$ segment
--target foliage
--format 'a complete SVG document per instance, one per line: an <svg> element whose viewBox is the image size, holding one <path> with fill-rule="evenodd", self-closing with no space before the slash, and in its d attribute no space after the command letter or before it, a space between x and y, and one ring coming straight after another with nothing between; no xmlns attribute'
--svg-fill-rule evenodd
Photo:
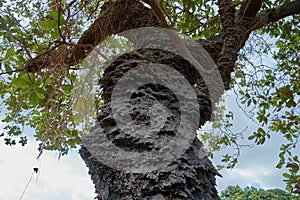
<svg viewBox="0 0 300 200"><path fill-rule="evenodd" d="M0 27L0 60L1 68L0 93L2 100L2 113L6 117L2 120L6 125L4 128L6 134L4 140L7 145L13 145L18 142L25 146L27 139L22 133L24 126L31 126L35 131L34 136L40 143L40 152L44 149L49 150L59 150L62 155L66 154L70 148L72 148L81 143L80 138L86 129L82 129L83 117L78 117L78 113L74 112L73 108L74 98L73 94L74 84L78 77L78 73L75 69L68 69L64 66L58 65L53 68L48 68L38 72L29 74L24 71L26 62L35 56L48 52L53 49L58 49L63 54L67 49L61 44L66 43L70 46L74 45L82 33L82 29L90 24L96 17L99 13L99 7L104 3L101 1L82 1L78 3L74 1L69 2L59 1L20 1L6 2L0 1L1 10ZM59 63L59 58L52 61ZM81 101L81 106L87 102Z"/></svg>
<svg viewBox="0 0 300 200"><path fill-rule="evenodd" d="M84 63L79 63L75 66L54 65L54 68L46 68L34 73L28 73L24 71L27 61L38 55L42 55L55 49L63 55L76 44L83 32L99 15L101 6L106 1L96 0L75 1L57 0L42 1L34 0L19 0L7 2L0 0L0 66L1 74L0 84L1 110L5 117L1 120L6 124L4 141L7 145L26 144L27 140L22 131L25 126L31 126L35 131L34 136L40 143L40 150L58 150L64 155L72 148L81 143L80 138L92 121L87 121L74 110L74 100L76 109L84 110L87 103L84 99L88 92L74 99L73 93L76 88L75 82L85 76L85 72L78 72L79 68L84 67ZM287 140L280 149L278 168L285 167L289 169L289 173L284 174L287 184L287 189L300 193L299 159L293 150L297 147L300 131L300 79L299 74L300 58L300 36L300 15L295 15L270 24L254 32L240 53L235 72L232 85L237 91L246 113L261 125L248 139L261 146L275 133L282 135ZM218 2L214 0L159 0L162 6L168 22L172 28L196 40L210 38L216 35L221 29L221 23L218 11ZM243 137L243 133L234 133L230 131L234 113L225 111L221 106L216 112L216 120L212 128L223 130L219 132L211 132L202 135L202 140L209 143L211 150L210 155L228 146L240 147L239 139ZM227 168L235 166L239 152L235 155L224 155L222 162L228 163ZM269 1L263 3L263 9L269 9L281 5L287 1ZM121 53L127 44L120 41L114 48L119 49L116 53ZM263 56L274 58L276 64L263 63ZM234 0L236 7L240 8L241 0ZM101 100L96 98L94 103L96 107ZM61 58L57 57L53 62L58 64ZM105 51L106 56L113 51ZM90 81L95 81L96 77L91 77ZM97 93L101 95L101 89Z"/></svg>
<svg viewBox="0 0 300 200"><path fill-rule="evenodd" d="M296 200L300 199L298 197L279 189L273 189L267 190L259 189L252 187L247 187L244 189L240 188L237 184L237 186L228 186L225 190L221 192L221 200L248 200L252 199L259 200Z"/></svg>
<svg viewBox="0 0 300 200"><path fill-rule="evenodd" d="M245 144L241 144L240 141L244 139L243 135L247 127L243 130L239 132L234 132L231 130L233 126L234 114L233 112L226 109L225 102L225 96L220 99L218 104L216 105L216 109L214 113L214 118L211 122L206 124L200 131L200 140L206 144L208 152L207 152L209 157L214 158L214 152L230 147L234 147L235 150L234 153L230 154L227 153L223 155L221 162L223 163L216 166L218 170L225 168L231 169L237 164L239 155L240 155L242 147L251 147L251 145Z"/></svg>
<svg viewBox="0 0 300 200"><path fill-rule="evenodd" d="M271 138L273 134L281 134L287 141L280 147L279 162L276 167L281 168L284 166L289 169L289 173L284 174L287 184L287 190L300 191L300 183L299 168L300 164L298 156L295 152L298 142L300 134L300 67L299 52L300 48L298 39L300 36L299 27L300 20L298 16L294 16L270 25L256 33L253 36L256 40L258 47L254 47L255 44L250 44L244 49L245 53L241 54L240 62L243 68L248 65L248 70L238 69L235 74L236 78L236 82L239 87L238 91L241 97L241 103L244 104L244 109L250 118L259 123L260 127L248 139L253 141L258 145L263 145L267 139ZM262 61L255 63L254 59L250 59L251 56L260 59L264 57L272 57L273 61L271 65ZM266 34L270 35L268 41L265 40Z"/></svg>
<svg viewBox="0 0 300 200"><path fill-rule="evenodd" d="M162 0L160 1L166 12L167 13L168 19L172 27L180 32L196 39L205 38L209 38L215 35L219 32L221 28L220 19L217 12L217 4L216 6L217 1L213 0L214 1L208 0L198 0L194 1L188 0L176 0L172 1Z"/></svg>

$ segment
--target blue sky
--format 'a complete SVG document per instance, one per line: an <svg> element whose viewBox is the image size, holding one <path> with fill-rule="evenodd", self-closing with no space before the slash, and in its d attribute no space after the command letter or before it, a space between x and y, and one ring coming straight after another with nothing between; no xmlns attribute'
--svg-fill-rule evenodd
<svg viewBox="0 0 300 200"><path fill-rule="evenodd" d="M217 182L219 191L223 190L229 185L234 185L238 184L242 187L250 186L261 187L264 189L279 188L284 189L285 185L283 181L282 173L285 173L284 169L280 169L280 170L275 167L279 160L278 154L281 145L284 141L283 137L278 134L271 133L271 139L266 140L265 144L258 146L254 146L250 148L243 148L238 162L234 169L227 169L221 170L222 178L217 178ZM235 99L236 95L232 92L228 92L228 96L226 98L226 108L234 112L233 130L238 132L248 127L244 135L245 140L241 143L247 143L247 139L250 134L257 129L258 125L245 116L238 106ZM228 149L228 150L217 152L213 160L214 165L220 163L221 158L223 154L232 152L232 149Z"/></svg>
<svg viewBox="0 0 300 200"><path fill-rule="evenodd" d="M0 184L0 200L14 200L20 197L33 172L33 167L39 167L39 174L34 173L31 181L22 199L23 200L61 200L73 200L92 199L95 197L94 192L94 187L88 174L88 170L85 166L85 164L78 154L78 150L73 150L67 155L58 160L56 152L44 152L39 161L36 160L38 143L30 139L28 146L23 147L17 146L7 147L2 140L0 144L0 175L1 179ZM257 146L247 149L243 149L237 165L234 169L221 171L223 178L217 178L218 190L220 191L224 189L229 185L234 185L238 184L242 187L251 186L261 187L265 189L274 188L284 188L284 184L282 175L283 171L275 168L278 161L278 155L280 144L283 142L281 136L272 134L271 139L267 141L263 146ZM229 93L229 95L226 99L226 106L235 112L234 128L232 129L239 131L248 126L248 133L255 129L256 125L249 120L237 107L233 93ZM224 151L217 153L213 161L214 165L218 164L223 153L232 151L229 149ZM29 135L30 130L26 129Z"/></svg>

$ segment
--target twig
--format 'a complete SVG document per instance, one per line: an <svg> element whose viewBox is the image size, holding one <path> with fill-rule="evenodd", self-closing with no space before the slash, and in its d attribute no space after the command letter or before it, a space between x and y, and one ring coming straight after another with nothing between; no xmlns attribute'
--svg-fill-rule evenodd
<svg viewBox="0 0 300 200"><path fill-rule="evenodd" d="M8 74L17 72L26 71L24 70L28 67L26 66L20 69L12 70L11 71L5 72L0 73L0 75Z"/></svg>
<svg viewBox="0 0 300 200"><path fill-rule="evenodd" d="M13 38L20 43L20 44L22 48L26 53L27 56L31 59L32 59L32 57L28 49L25 44L25 41L23 39L19 39L15 36L14 36L10 30L5 27L4 27L0 25L0 28L4 29L6 32L7 33Z"/></svg>
<svg viewBox="0 0 300 200"><path fill-rule="evenodd" d="M25 187L19 199L20 200L22 199L31 181L33 177L34 171L33 171L28 182Z"/></svg>
<svg viewBox="0 0 300 200"><path fill-rule="evenodd" d="M64 36L62 34L60 27L60 19L61 15L60 17L61 13L61 0L59 0L58 13L58 30L61 37L64 43L66 43Z"/></svg>

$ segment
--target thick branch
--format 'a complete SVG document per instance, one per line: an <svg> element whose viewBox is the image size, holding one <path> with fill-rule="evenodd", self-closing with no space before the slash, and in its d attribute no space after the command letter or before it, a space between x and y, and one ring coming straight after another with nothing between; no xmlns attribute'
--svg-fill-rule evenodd
<svg viewBox="0 0 300 200"><path fill-rule="evenodd" d="M170 26L168 25L163 13L162 9L159 3L155 0L142 0L146 3L151 7L155 14L157 18L160 23L160 25L164 28L170 28Z"/></svg>
<svg viewBox="0 0 300 200"><path fill-rule="evenodd" d="M204 49L208 52L216 64L218 61L219 57L222 50L223 44L222 38L221 37L217 35L209 39L203 40L205 39L201 39L197 41L198 43L202 45Z"/></svg>
<svg viewBox="0 0 300 200"><path fill-rule="evenodd" d="M76 65L78 60L86 58L91 51L96 46L107 37L113 34L116 34L128 30L143 27L148 27L150 26L159 27L160 25L157 19L151 9L147 8L141 4L138 0L122 0L115 2L108 2L103 5L99 18L84 32L77 44L65 55L64 64L65 66L69 66ZM28 72L32 72L37 71L45 67L51 67L52 63L51 59L62 55L55 49L51 50L53 51L48 52L41 56L34 58L27 63L26 67Z"/></svg>
<svg viewBox="0 0 300 200"><path fill-rule="evenodd" d="M233 2L230 0L220 0L218 1L219 7L219 11L221 19L222 26L221 35L223 43L222 50L219 56L217 63L218 68L222 76L224 83L225 89L229 89L230 82L231 78L231 72L233 72L235 63L237 58L237 52L239 51L240 41L240 34L238 33L235 21L235 8Z"/></svg>
<svg viewBox="0 0 300 200"><path fill-rule="evenodd" d="M144 6L137 0L124 0L113 3L106 3L102 8L99 18L84 32L76 46L71 49L68 54L65 55L64 64L66 66L76 65L79 59L83 59L86 58L90 51L109 35L116 34L128 30L143 27L162 27L167 26L166 22L163 18L160 6L155 0L144 0L151 6L152 10ZM57 57L62 55L54 48L40 55L31 60L25 65L28 72L33 72L52 65L56 63L50 61ZM219 36L215 43L214 39L208 40L203 40L200 42L213 58L216 62L222 47L220 44L222 42ZM179 37L171 35L172 38Z"/></svg>
<svg viewBox="0 0 300 200"><path fill-rule="evenodd" d="M250 20L254 18L259 11L262 5L262 0L247 0L245 1L244 1L240 9L239 13L239 17L241 17Z"/></svg>
<svg viewBox="0 0 300 200"><path fill-rule="evenodd" d="M220 0L218 1L219 7L219 12L221 19L222 25L222 29L221 34L222 38L224 38L234 30L235 24L235 8L233 2L230 0Z"/></svg>
<svg viewBox="0 0 300 200"><path fill-rule="evenodd" d="M137 0L121 0L113 3L109 2L103 5L99 18L93 23L89 29L84 32L77 45L72 48L64 56L64 65L69 66L76 65L78 60L86 58L90 51L96 46L105 38L110 35L120 33L120 32L136 28L153 26L160 27L168 27L163 17L160 6L155 0L144 0L152 9L145 7ZM234 69L234 65L237 58L238 51L242 48L252 30L259 28L269 23L290 15L300 13L300 0L287 3L274 9L256 14L256 18L250 22L245 23L238 14L237 17L234 5L231 0L219 0L220 13L222 25L222 30L218 36L208 40L203 40L199 41L212 57L218 66L221 73L227 89L229 88L230 74ZM28 72L32 72L53 65L53 58L61 56L57 49L53 49L38 56L29 61L25 66ZM248 0L245 4L242 12L244 17L252 17L259 9L260 5L260 1ZM255 21L256 26L253 25Z"/></svg>
<svg viewBox="0 0 300 200"><path fill-rule="evenodd" d="M298 14L300 13L300 0L295 0L297 1L288 2L284 4L281 6L271 9L258 13L255 18L255 24L252 29L253 30L261 28L266 25L268 25L268 24L279 20L291 15Z"/></svg>

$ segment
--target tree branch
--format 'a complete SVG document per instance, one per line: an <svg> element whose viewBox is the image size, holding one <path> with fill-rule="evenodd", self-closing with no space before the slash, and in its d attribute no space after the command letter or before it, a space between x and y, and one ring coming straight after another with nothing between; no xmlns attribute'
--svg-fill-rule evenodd
<svg viewBox="0 0 300 200"><path fill-rule="evenodd" d="M251 19L255 18L256 15L259 11L262 5L262 0L247 0L245 1L244 1L239 11L239 17L241 17L245 19L251 20Z"/></svg>
<svg viewBox="0 0 300 200"><path fill-rule="evenodd" d="M222 28L220 35L222 39L223 43L222 50L219 56L217 63L217 65L223 79L225 89L229 89L229 87L231 79L231 72L233 72L235 63L237 58L237 54L240 48L239 49L240 43L240 35L236 26L235 19L235 7L232 1L233 0L218 0L219 8L219 13L221 18Z"/></svg>
<svg viewBox="0 0 300 200"><path fill-rule="evenodd" d="M221 35L223 39L232 33L233 30L234 32L235 26L235 8L233 2L230 0L218 0L219 8L219 12L221 19L222 26Z"/></svg>
<svg viewBox="0 0 300 200"><path fill-rule="evenodd" d="M23 38L21 39L20 39L13 35L11 31L5 27L1 26L0 27L1 28L6 31L6 33L18 42L19 42L19 43L21 47L25 52L29 59L33 58L32 57L27 47Z"/></svg>
<svg viewBox="0 0 300 200"><path fill-rule="evenodd" d="M146 3L151 7L155 14L157 18L160 23L160 24L163 28L167 28L170 29L170 26L168 25L166 20L163 14L162 8L161 7L159 3L155 0L142 0Z"/></svg>
<svg viewBox="0 0 300 200"><path fill-rule="evenodd" d="M82 35L78 42L69 52L65 57L64 62L65 66L72 66L78 64L78 60L86 58L93 49L96 46L105 38L110 35L119 33L128 30L143 27L161 27L167 25L159 6L154 0L146 0L144 1L152 5L151 8L156 10L156 14L150 9L144 6L137 0L121 0L113 3L105 3L99 17ZM50 65L53 58L60 56L56 49L51 48L51 50L39 55L26 63L26 68L28 72L34 72ZM218 37L218 41L214 43L214 39L208 40L202 40L200 43L212 56L215 61L216 61L221 50L220 42L222 44L220 37ZM184 52L184 56L186 51L183 45L179 42L180 49ZM177 35L174 35L171 31L170 35L176 42ZM161 16L159 21L156 16ZM189 57L191 56L185 55Z"/></svg>
<svg viewBox="0 0 300 200"><path fill-rule="evenodd" d="M156 27L160 27L160 25L156 18L151 9L147 8L141 4L138 0L121 0L116 2L108 2L103 5L101 11L100 15L96 21L83 33L77 44L72 48L69 51L65 56L64 65L69 66L76 65L80 59L85 59L95 46L96 46L108 36L122 32L128 30L136 28L153 26ZM34 72L39 70L44 67L51 67L51 58L61 56L55 49L52 51L32 59L26 64L28 72Z"/></svg>
<svg viewBox="0 0 300 200"><path fill-rule="evenodd" d="M264 11L261 12L256 15L255 20L254 19L255 24L252 28L252 30L255 30L261 28L266 25L268 25L268 24L279 20L291 15L298 14L300 13L300 0L295 0L297 1L288 2L278 7Z"/></svg>

